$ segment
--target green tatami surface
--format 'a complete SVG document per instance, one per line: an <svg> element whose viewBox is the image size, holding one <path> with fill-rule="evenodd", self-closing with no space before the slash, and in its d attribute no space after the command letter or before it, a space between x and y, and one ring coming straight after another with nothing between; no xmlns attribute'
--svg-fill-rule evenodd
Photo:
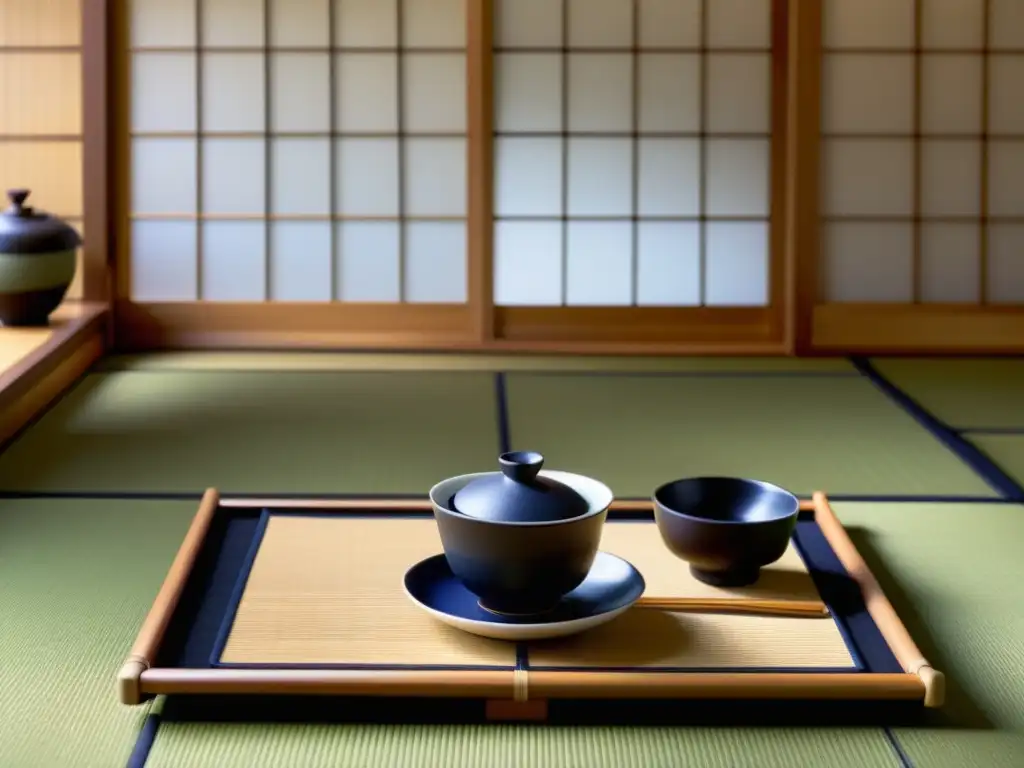
<svg viewBox="0 0 1024 768"><path fill-rule="evenodd" d="M47 500L0 500L0 766L7 768L119 768L127 762L148 707L128 708L117 703L115 680L197 508L194 502Z"/></svg>
<svg viewBox="0 0 1024 768"><path fill-rule="evenodd" d="M578 361L452 358L449 371L431 356L246 355L180 355L106 361L106 372L91 374L0 456L0 491L141 493L197 492L212 485L229 494L419 493L451 474L493 469L500 443L493 369L505 367L509 430L513 447L542 450L550 467L590 474L609 483L619 497L647 496L660 482L689 475L718 473L763 478L802 493L820 489L832 494L993 496L985 483L862 376L816 375L850 370L844 360L803 368L749 361L664 362L665 368L605 365L606 377ZM0 500L0 768L122 768L150 707L122 707L116 700L115 677L196 510L197 501ZM948 705L924 726L894 730L916 768L1018 768L1024 758L1024 506L1000 504L838 503L834 506L925 655L948 676ZM253 725L163 722L146 768L803 768L897 768L901 764L882 729L481 726ZM967 435L1010 473L1024 483L1024 436ZM963 412L963 420L911 391L940 417L957 426L1008 427L1006 397L998 410ZM966 377L964 403L998 399L990 382ZM700 375L632 376L644 370Z"/></svg>
<svg viewBox="0 0 1024 768"><path fill-rule="evenodd" d="M90 375L0 457L0 489L48 491L195 492L214 485L224 493L426 493L433 484L454 474L493 469L499 449L494 375L484 373L409 373L153 371Z"/></svg>
<svg viewBox="0 0 1024 768"><path fill-rule="evenodd" d="M1024 561L1021 557L1021 543L1024 539L1024 506L987 504L866 504L838 503L833 506L924 655L948 677L947 705L933 716L934 727L893 729L917 768L1017 768L1024 765Z"/></svg>
<svg viewBox="0 0 1024 768"><path fill-rule="evenodd" d="M637 727L565 728L545 726L377 726L165 724L160 729L146 768L444 768L683 768L789 768L826 765L830 768L897 768L900 764L881 730L827 729L705 729Z"/></svg>
<svg viewBox="0 0 1024 768"><path fill-rule="evenodd" d="M1021 485L1024 485L1024 434L1001 435L997 434L968 434L964 436L972 442ZM1020 396L1024 400L1024 390Z"/></svg>
<svg viewBox="0 0 1024 768"><path fill-rule="evenodd" d="M966 360L934 359L878 359L872 361L877 370L947 424L957 429L976 428L1024 428L1024 359L970 359Z"/></svg>
<svg viewBox="0 0 1024 768"><path fill-rule="evenodd" d="M770 481L802 494L819 489L835 495L935 495L994 496L987 484L867 380L860 377L684 377L600 376L512 373L507 382L510 439L513 448L543 451L548 465L601 478L620 497L647 497L660 483L680 477L710 474L738 475Z"/></svg>

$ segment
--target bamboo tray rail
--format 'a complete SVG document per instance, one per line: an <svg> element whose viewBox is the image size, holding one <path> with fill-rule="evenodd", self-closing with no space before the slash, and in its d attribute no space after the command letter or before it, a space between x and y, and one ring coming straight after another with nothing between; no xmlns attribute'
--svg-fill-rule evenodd
<svg viewBox="0 0 1024 768"><path fill-rule="evenodd" d="M118 677L120 701L133 706L162 693L201 696L436 698L484 700L491 719L545 719L549 700L585 701L899 703L916 708L942 706L945 680L921 654L822 493L803 503L791 550L750 589L724 591L701 584L658 542L650 502L615 502L601 547L632 560L646 577L646 597L820 599L828 605L832 618L790 618L711 613L690 615L636 608L603 627L564 640L522 644L485 640L439 624L413 607L401 591L401 576L414 562L441 550L428 500L324 500L224 499L212 488L206 494Z"/></svg>

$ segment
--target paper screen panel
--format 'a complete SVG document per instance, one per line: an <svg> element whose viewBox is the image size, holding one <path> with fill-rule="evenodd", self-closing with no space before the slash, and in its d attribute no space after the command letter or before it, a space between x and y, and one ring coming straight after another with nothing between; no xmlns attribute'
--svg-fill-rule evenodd
<svg viewBox="0 0 1024 768"><path fill-rule="evenodd" d="M131 5L132 79L132 229L141 236L132 246L132 296L182 301L348 301L458 303L466 302L466 52L464 0L294 0L270 0L264 4L238 0L136 0ZM152 233L176 222L190 226L173 228L173 264L162 264L168 250ZM183 250L184 232L194 231L195 245ZM159 149L171 149L180 163L160 158ZM189 251L197 260L188 270L180 261ZM142 254L143 244L158 250Z"/></svg>
<svg viewBox="0 0 1024 768"><path fill-rule="evenodd" d="M33 3L7 2L0 4L0 189L25 188L32 190L31 203L38 208L61 217L83 234L82 115L81 25L79 0L46 0ZM80 251L75 278L67 293L69 299L82 299L82 256Z"/></svg>
<svg viewBox="0 0 1024 768"><path fill-rule="evenodd" d="M1020 4L1005 0L825 0L822 75L822 199L823 229L819 299L832 302L1017 303L1017 290L1003 286L1017 267L997 248L1013 241L1013 227L1024 222L1024 205L1016 191L1024 159L1024 114L1018 94L1024 85L1024 36L1013 23L1022 19Z"/></svg>
<svg viewBox="0 0 1024 768"><path fill-rule="evenodd" d="M687 0L501 0L495 8L495 302L504 306L765 306L768 302L768 238L749 234L766 229L770 210L772 7L770 0L727 0L710 4ZM744 249L738 256L719 245L727 241ZM739 264L746 270L742 279L734 279Z"/></svg>

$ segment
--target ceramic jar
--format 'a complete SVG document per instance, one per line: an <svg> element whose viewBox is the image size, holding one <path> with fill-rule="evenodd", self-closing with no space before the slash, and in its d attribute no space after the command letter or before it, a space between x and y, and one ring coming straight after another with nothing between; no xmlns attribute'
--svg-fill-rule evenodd
<svg viewBox="0 0 1024 768"><path fill-rule="evenodd" d="M61 303L75 275L77 261L76 252L82 242L80 234L60 219L25 205L31 191L22 189L8 191L11 206L0 215L0 322L5 326L46 326L50 315Z"/></svg>

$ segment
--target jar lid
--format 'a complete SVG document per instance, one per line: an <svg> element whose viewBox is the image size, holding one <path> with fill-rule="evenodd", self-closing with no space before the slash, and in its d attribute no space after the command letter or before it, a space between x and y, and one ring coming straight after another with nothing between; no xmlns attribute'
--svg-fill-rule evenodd
<svg viewBox="0 0 1024 768"><path fill-rule="evenodd" d="M81 236L70 226L58 218L24 205L31 192L26 189L14 189L7 192L11 205L0 214L0 253L20 255L27 255L74 250L82 244Z"/></svg>
<svg viewBox="0 0 1024 768"><path fill-rule="evenodd" d="M589 512L589 502L572 487L549 477L538 476L544 461L542 454L530 451L503 453L499 458L500 473L492 473L472 481L457 492L452 501L455 511L470 517L497 522L554 522L578 517Z"/></svg>

